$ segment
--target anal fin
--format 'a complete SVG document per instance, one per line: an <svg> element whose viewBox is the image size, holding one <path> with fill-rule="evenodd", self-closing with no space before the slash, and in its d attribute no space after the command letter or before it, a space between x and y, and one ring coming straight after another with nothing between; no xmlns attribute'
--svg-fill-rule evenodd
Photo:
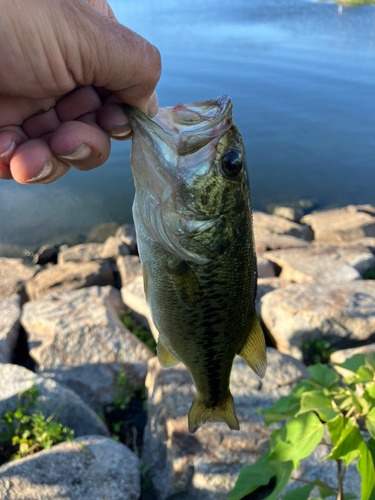
<svg viewBox="0 0 375 500"><path fill-rule="evenodd" d="M157 352L158 358L160 363L163 368L170 368L176 366L180 361L170 350L166 345L159 335L157 346Z"/></svg>
<svg viewBox="0 0 375 500"><path fill-rule="evenodd" d="M249 334L244 344L238 354L255 373L261 378L263 378L265 374L267 365L266 348L264 334L259 321L258 315L254 313Z"/></svg>
<svg viewBox="0 0 375 500"><path fill-rule="evenodd" d="M209 421L217 422L224 421L228 424L229 428L233 430L239 430L240 428L234 409L234 403L232 394L229 392L228 396L224 402L220 406L212 407L208 406L203 400L200 393L197 391L188 415L188 425L190 434L194 434L198 428L206 422Z"/></svg>

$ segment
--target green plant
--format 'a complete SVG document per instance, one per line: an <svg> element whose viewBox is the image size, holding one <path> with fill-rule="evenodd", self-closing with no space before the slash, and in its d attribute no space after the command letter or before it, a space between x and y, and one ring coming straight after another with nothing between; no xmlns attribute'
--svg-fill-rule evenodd
<svg viewBox="0 0 375 500"><path fill-rule="evenodd" d="M130 309L126 311L120 311L121 316L121 320L126 328L134 335L140 340L147 345L154 354L156 354L156 343L153 337L151 332L142 326L138 325L137 324L132 316L132 313Z"/></svg>
<svg viewBox="0 0 375 500"><path fill-rule="evenodd" d="M329 342L323 339L310 339L303 344L302 350L304 354L304 359L305 363L310 364L316 364L321 363L325 364L329 363L331 354L336 350L330 346Z"/></svg>
<svg viewBox="0 0 375 500"><path fill-rule="evenodd" d="M39 391L34 385L20 394L15 410L7 412L0 420L0 423L6 424L6 430L0 434L0 448L6 448L11 451L10 460L18 459L39 451L43 449L47 449L56 444L65 441L71 441L74 437L74 431L64 426L55 420L53 414L47 418L39 411L35 411L30 414L32 408L35 404L39 395Z"/></svg>
<svg viewBox="0 0 375 500"><path fill-rule="evenodd" d="M121 369L116 382L115 392L115 396L113 400L113 405L114 409L119 409L123 410L128 408L131 401L134 397L139 397L144 400L146 400L147 396L145 387L138 387L133 385L128 379L124 369Z"/></svg>
<svg viewBox="0 0 375 500"><path fill-rule="evenodd" d="M352 461L358 457L357 468L362 477L361 492L361 500L375 500L375 354L366 356L358 354L341 365L330 366L322 364L313 365L308 368L311 377L302 381L296 385L289 396L282 397L268 409L259 412L265 415L266 425L287 420L286 425L271 432L268 452L262 455L254 464L243 467L228 500L239 500L255 491L260 487L274 483L273 492L263 500L277 500L291 479L305 483L283 496L283 500L306 500L316 486L322 499L335 496L337 500L349 500L353 495L344 495L343 482L346 469ZM311 483L292 477L293 471L298 468L301 460L309 456L320 443L325 445L329 452L325 460L334 460L337 465L337 487L331 487L317 479Z"/></svg>
<svg viewBox="0 0 375 500"><path fill-rule="evenodd" d="M375 280L375 268L372 268L367 271L364 276L364 279L369 280Z"/></svg>

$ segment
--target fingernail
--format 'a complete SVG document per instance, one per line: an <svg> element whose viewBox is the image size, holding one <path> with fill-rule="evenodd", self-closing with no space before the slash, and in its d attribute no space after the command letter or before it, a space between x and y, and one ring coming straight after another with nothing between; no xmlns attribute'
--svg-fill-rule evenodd
<svg viewBox="0 0 375 500"><path fill-rule="evenodd" d="M158 112L159 108L158 99L156 92L157 91L154 91L150 98L148 105L148 114L151 118L155 116Z"/></svg>
<svg viewBox="0 0 375 500"><path fill-rule="evenodd" d="M13 153L16 148L16 144L14 140L12 140L11 147L10 145L9 149L0 155L0 159L9 156Z"/></svg>
<svg viewBox="0 0 375 500"><path fill-rule="evenodd" d="M27 182L30 182L39 181L49 176L53 170L54 166L54 162L51 158L45 162L45 163L42 169L36 176L31 179L28 179Z"/></svg>
<svg viewBox="0 0 375 500"><path fill-rule="evenodd" d="M64 161L65 160L73 160L71 161L83 160L87 159L91 154L92 151L90 147L86 144L82 144L82 145L72 151L62 155L55 155L60 159Z"/></svg>
<svg viewBox="0 0 375 500"><path fill-rule="evenodd" d="M119 140L124 140L131 137L133 131L130 125L131 124L125 124L127 125L106 127L106 132L113 138Z"/></svg>

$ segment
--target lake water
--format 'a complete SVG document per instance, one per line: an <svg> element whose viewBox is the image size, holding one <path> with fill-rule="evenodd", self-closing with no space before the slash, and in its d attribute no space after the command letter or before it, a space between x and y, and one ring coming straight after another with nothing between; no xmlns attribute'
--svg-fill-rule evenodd
<svg viewBox="0 0 375 500"><path fill-rule="evenodd" d="M316 208L354 203L375 203L375 7L343 8L341 13L336 4L297 0L192 0L188 2L145 0L111 0L111 6L120 21L158 46L163 58L163 74L158 87L160 105L169 105L191 102L228 94L233 98L235 120L243 136L247 152L252 201L255 208L264 210L272 203L297 203L301 199L311 200ZM88 174L71 170L64 178L49 186L20 186L13 182L0 181L0 243L34 246L69 233L84 233L100 223L115 221L119 223L130 222L132 200L134 191L129 163L130 143L113 143L112 155L106 165Z"/></svg>

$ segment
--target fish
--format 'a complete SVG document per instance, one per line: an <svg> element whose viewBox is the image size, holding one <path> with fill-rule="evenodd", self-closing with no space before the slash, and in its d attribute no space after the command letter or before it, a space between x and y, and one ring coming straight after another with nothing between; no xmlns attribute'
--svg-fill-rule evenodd
<svg viewBox="0 0 375 500"><path fill-rule="evenodd" d="M160 109L157 115L152 119L135 107L124 105L124 109L133 130L131 164L135 186L133 213L139 253L142 265L145 295L158 333L157 354L162 367L170 368L182 362L189 372L197 390L188 415L188 430L192 434L207 421L225 421L232 430L239 430L239 424L234 408L234 401L229 386L234 357L238 354L260 378L264 377L267 363L265 338L256 312L257 264L253 233L252 214L243 141L232 117L232 99L226 95L215 99Z"/></svg>

